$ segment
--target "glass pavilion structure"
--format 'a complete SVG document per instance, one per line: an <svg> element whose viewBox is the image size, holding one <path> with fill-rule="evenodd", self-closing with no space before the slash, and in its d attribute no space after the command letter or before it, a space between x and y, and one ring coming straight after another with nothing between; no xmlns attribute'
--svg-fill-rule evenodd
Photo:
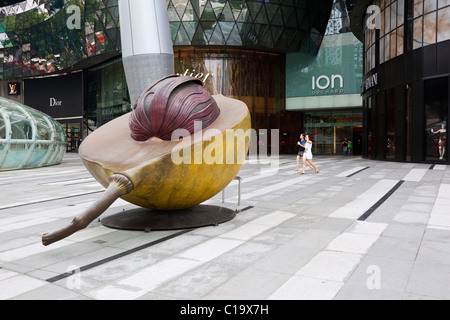
<svg viewBox="0 0 450 320"><path fill-rule="evenodd" d="M20 104L4 98L0 98L0 171L4 170L23 169L54 165L60 164L65 153L67 144L66 135L60 124L45 114Z"/></svg>

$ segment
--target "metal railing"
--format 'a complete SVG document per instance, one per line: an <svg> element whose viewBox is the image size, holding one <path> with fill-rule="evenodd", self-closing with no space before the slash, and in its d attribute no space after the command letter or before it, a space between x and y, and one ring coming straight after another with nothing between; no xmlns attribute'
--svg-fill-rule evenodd
<svg viewBox="0 0 450 320"><path fill-rule="evenodd" d="M232 180L237 180L238 182L238 206L242 205L241 204L241 181L244 179L239 176L237 176ZM222 192L222 203L225 203L225 189L223 189Z"/></svg>

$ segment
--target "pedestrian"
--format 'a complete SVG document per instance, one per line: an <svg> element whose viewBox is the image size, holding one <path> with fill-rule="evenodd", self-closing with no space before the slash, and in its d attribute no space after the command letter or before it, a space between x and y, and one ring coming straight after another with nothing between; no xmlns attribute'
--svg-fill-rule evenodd
<svg viewBox="0 0 450 320"><path fill-rule="evenodd" d="M297 143L299 149L297 157L297 167L295 171L297 172L299 171L300 161L301 160L303 160L305 151L305 148L306 142L304 134L302 134L304 133L300 134L299 140ZM311 169L313 169L309 164L307 165L309 165Z"/></svg>
<svg viewBox="0 0 450 320"><path fill-rule="evenodd" d="M343 142L341 144L343 148L344 155L347 156L348 154L348 146L349 142L347 138L345 138Z"/></svg>
<svg viewBox="0 0 450 320"><path fill-rule="evenodd" d="M303 158L303 170L302 174L305 174L306 164L312 168L316 169L315 170L315 173L318 174L319 172L318 168L316 166L312 161L313 157L312 151L312 147L313 143L308 134L305 139L306 139L305 152Z"/></svg>
<svg viewBox="0 0 450 320"><path fill-rule="evenodd" d="M348 143L348 153L350 157L352 154L352 152L353 144L351 140L349 140Z"/></svg>

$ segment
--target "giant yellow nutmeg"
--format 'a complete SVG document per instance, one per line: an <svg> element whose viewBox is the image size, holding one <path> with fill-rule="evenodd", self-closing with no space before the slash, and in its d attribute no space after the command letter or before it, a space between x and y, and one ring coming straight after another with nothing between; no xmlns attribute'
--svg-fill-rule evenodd
<svg viewBox="0 0 450 320"><path fill-rule="evenodd" d="M104 196L90 209L72 222L68 228L43 236L43 243L47 245L63 238L84 227L103 212L114 201L119 197L133 204L150 209L171 211L193 207L211 198L224 189L239 172L249 149L251 122L248 108L243 102L220 95L211 96L198 79L189 77L175 75L164 78L149 86L141 95L133 107L133 111L106 124L87 137L80 147L79 154L90 173L107 189Z"/></svg>
<svg viewBox="0 0 450 320"><path fill-rule="evenodd" d="M149 87L139 98L132 113L112 121L96 131L82 144L79 153L89 171L102 184L107 187L112 174L120 173L128 177L134 185L134 190L121 198L134 204L151 209L172 210L188 208L199 204L209 199L225 188L238 173L242 165L237 157L226 160L227 153L241 154L242 148L238 147L239 140L226 138L227 129L235 132L240 129L247 131L251 125L248 107L242 102L220 96L211 96L199 80L191 77L172 76L163 79ZM219 145L213 152L208 152L210 144ZM202 130L195 133L195 124ZM244 147L248 151L248 138Z"/></svg>

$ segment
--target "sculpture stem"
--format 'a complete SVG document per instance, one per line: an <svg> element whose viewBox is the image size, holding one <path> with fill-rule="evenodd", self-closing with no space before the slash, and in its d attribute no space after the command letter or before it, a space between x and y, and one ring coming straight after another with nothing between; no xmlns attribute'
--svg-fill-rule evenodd
<svg viewBox="0 0 450 320"><path fill-rule="evenodd" d="M42 242L44 246L47 246L63 239L71 235L76 232L86 228L90 223L96 219L114 203L118 198L131 192L134 187L131 181L126 176L119 174L115 174L110 177L110 183L104 194L89 208L79 216L73 219L73 221L67 226L48 234L44 234L42 238Z"/></svg>

